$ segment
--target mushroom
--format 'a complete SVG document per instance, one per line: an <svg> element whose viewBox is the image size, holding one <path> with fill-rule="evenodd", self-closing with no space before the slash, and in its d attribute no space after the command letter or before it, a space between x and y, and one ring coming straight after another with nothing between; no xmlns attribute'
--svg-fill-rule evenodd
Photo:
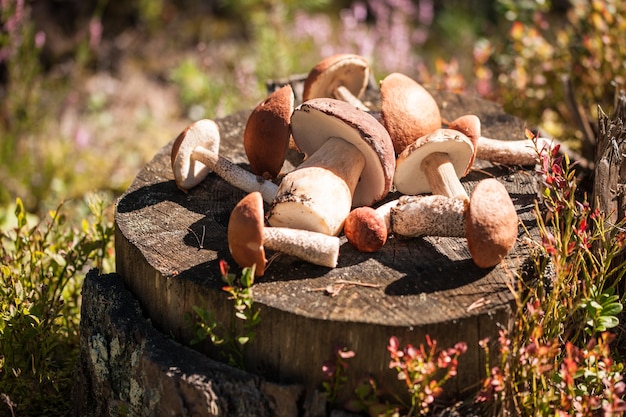
<svg viewBox="0 0 626 417"><path fill-rule="evenodd" d="M466 237L469 251L475 264L481 268L489 268L495 266L510 252L516 241L518 229L518 216L512 201L504 186L496 179L491 178L480 181L475 188L469 202L439 195L421 196L401 196L396 206L391 208L391 229L394 235L405 237L436 236Z"/></svg>
<svg viewBox="0 0 626 417"><path fill-rule="evenodd" d="M276 194L277 185L244 169L219 155L220 134L218 126L213 120L203 119L192 124L184 129L174 142L171 153L171 163L177 187L185 192L196 186L206 178L209 173L213 171L230 184L246 192L257 191L261 192L265 201L272 201Z"/></svg>
<svg viewBox="0 0 626 417"><path fill-rule="evenodd" d="M411 195L430 192L469 201L469 196L458 178L464 176L467 171L474 152L474 148L469 139L461 132L450 129L439 129L419 138L404 149L397 158L394 179L394 183L398 191L404 194Z"/></svg>
<svg viewBox="0 0 626 417"><path fill-rule="evenodd" d="M360 98L364 93L369 81L370 69L368 62L364 57L353 54L335 54L324 59L314 66L305 80L303 90L303 101L307 101L314 98L333 98L345 101L362 110L369 111L368 107L361 102Z"/></svg>
<svg viewBox="0 0 626 417"><path fill-rule="evenodd" d="M244 148L252 170L255 174L271 180L277 177L284 163L290 139L290 118L294 108L294 94L291 86L287 84L269 95L262 102L257 105L248 118L244 132Z"/></svg>
<svg viewBox="0 0 626 417"><path fill-rule="evenodd" d="M392 140L396 154L400 153L417 138L421 137L441 127L442 121L439 108L434 98L424 87L406 75L399 73L391 73L381 81L380 91L381 95L381 115L382 123L388 131Z"/></svg>
<svg viewBox="0 0 626 417"><path fill-rule="evenodd" d="M344 233L348 242L361 252L375 252L381 249L385 244L391 231L390 215L391 209L397 204L398 200L394 200L380 206L375 209L370 206L363 206L353 209L345 219L344 228Z"/></svg>
<svg viewBox="0 0 626 417"><path fill-rule="evenodd" d="M474 115L466 115L458 118L448 124L448 128L460 131L468 136L476 148L476 158L506 165L534 165L538 163L538 150L547 149L551 149L553 141L546 138L537 138L535 143L531 139L513 140L503 140L488 138L481 136L481 130L480 119Z"/></svg>
<svg viewBox="0 0 626 417"><path fill-rule="evenodd" d="M336 267L339 251L340 241L338 237L309 231L276 227L265 227L264 220L263 198L259 192L251 192L238 202L231 214L229 220L227 234L229 250L233 258L241 268L256 266L255 275L260 276L264 275L266 264L265 249L271 250L294 256L311 263L332 268Z"/></svg>
<svg viewBox="0 0 626 417"><path fill-rule="evenodd" d="M395 165L395 156L390 137L382 125L370 114L360 110L345 102L330 98L319 98L306 101L296 108L291 119L292 136L297 146L306 156L304 162L283 177L268 215L268 221L273 226L290 227L315 231L331 235L340 234L345 219L352 207L371 205L383 199L390 191Z"/></svg>

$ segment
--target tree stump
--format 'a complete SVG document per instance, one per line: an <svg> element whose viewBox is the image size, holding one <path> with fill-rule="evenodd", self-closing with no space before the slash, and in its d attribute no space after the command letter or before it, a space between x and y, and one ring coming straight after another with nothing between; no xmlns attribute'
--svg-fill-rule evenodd
<svg viewBox="0 0 626 417"><path fill-rule="evenodd" d="M464 238L431 237L410 239L390 238L382 250L373 254L359 253L342 237L338 267L331 269L312 265L284 255L278 256L253 286L255 307L260 309L261 322L256 329L256 338L245 350L246 369L273 382L302 384L308 392L320 388L323 379L322 364L332 358L335 346L344 346L357 354L349 361L347 393L359 377L371 376L400 395L407 390L399 385L396 372L389 368L388 340L392 336L398 337L402 345L424 343L427 334L443 349L463 340L469 348L461 357L457 375L445 387L446 397L460 397L477 388L484 376L485 362L478 342L487 337L495 339L500 328L506 328L511 314L513 298L509 288L522 261L528 257L529 247L523 241L527 233L521 226L515 250L498 267L480 270L473 264ZM213 174L186 195L176 187L170 165L171 141L139 173L129 189L118 201L115 218L117 270L155 327L186 345L193 337L193 327L185 318L197 306L211 310L220 322L228 324L232 314L232 304L222 290L219 261L226 260L236 274L240 272L230 255L226 236L230 212L245 194ZM524 122L506 114L494 103L462 95L433 91L444 118L451 120L465 114L477 114L481 119L484 136L506 139L524 138ZM510 193L521 222L532 235L536 230L532 210L536 192L533 172L519 167L495 166L484 161L476 161L474 170L461 181L469 194L480 179L496 177ZM249 169L243 147L243 132L249 112L245 111L217 120L222 136L220 154ZM208 342L194 347L210 356L217 352ZM373 109L380 105L377 92L370 92L368 97ZM287 170L298 162L297 157L284 165ZM386 200L397 198L399 194L391 193Z"/></svg>

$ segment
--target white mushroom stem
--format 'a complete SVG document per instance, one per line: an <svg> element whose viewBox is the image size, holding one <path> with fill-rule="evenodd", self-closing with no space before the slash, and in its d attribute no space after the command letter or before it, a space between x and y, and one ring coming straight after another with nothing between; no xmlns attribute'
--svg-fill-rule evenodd
<svg viewBox="0 0 626 417"><path fill-rule="evenodd" d="M365 111L370 111L369 107L367 106L346 87L342 85L340 85L335 88L334 93L335 98L345 101L349 103L359 109Z"/></svg>
<svg viewBox="0 0 626 417"><path fill-rule="evenodd" d="M464 201L469 201L469 197L457 175L454 167L450 159L448 154L440 152L435 152L425 157L421 164L421 168L426 175L433 194L437 194L455 198Z"/></svg>
<svg viewBox="0 0 626 417"><path fill-rule="evenodd" d="M210 170L214 172L231 185L248 193L255 191L260 192L265 202L270 203L276 195L278 188L276 184L252 173L242 168L216 153L203 147L198 146L193 149L191 156L192 160L196 160L206 165Z"/></svg>
<svg viewBox="0 0 626 417"><path fill-rule="evenodd" d="M336 267L339 253L340 241L339 237L309 231L279 227L265 227L263 230L263 245L267 249L279 252L296 257L310 263L332 268Z"/></svg>
<svg viewBox="0 0 626 417"><path fill-rule="evenodd" d="M393 233L392 232L391 217L391 213L392 209L396 207L398 203L398 200L392 200L383 204L375 209L375 212L383 219L389 234Z"/></svg>
<svg viewBox="0 0 626 417"><path fill-rule="evenodd" d="M349 213L352 205L352 197L365 163L365 156L353 145L340 138L331 138L296 169L284 176L278 189L276 196L268 217L268 221L272 226L281 227L291 227L319 232L330 235L338 235L341 231L345 219Z"/></svg>
<svg viewBox="0 0 626 417"><path fill-rule="evenodd" d="M465 201L441 195L427 195L423 196L403 196L398 199L396 204L390 208L390 216L391 232L397 236L408 237L431 236L460 237L465 237L466 233L465 228L464 215L467 205Z"/></svg>
<svg viewBox="0 0 626 417"><path fill-rule="evenodd" d="M495 139L479 136L476 152L476 158L506 165L535 165L538 161L539 156L537 150L547 149L551 149L553 143L550 139L544 138L537 138L536 145L531 139L515 140L511 141Z"/></svg>

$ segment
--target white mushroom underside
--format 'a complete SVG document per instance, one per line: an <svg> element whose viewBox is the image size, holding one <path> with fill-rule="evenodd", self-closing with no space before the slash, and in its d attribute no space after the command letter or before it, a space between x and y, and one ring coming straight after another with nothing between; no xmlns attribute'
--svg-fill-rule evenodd
<svg viewBox="0 0 626 417"><path fill-rule="evenodd" d="M320 74L314 84L311 85L310 97L330 97L342 99L335 94L335 90L340 86L344 86L356 97L360 97L365 90L369 76L369 68L367 62L361 58L356 57L345 58L332 65L325 71Z"/></svg>
<svg viewBox="0 0 626 417"><path fill-rule="evenodd" d="M292 117L292 132L294 140L299 149L308 156L312 155L329 137L340 137L355 146L365 157L365 165L361 177L352 197L352 207L371 205L385 192L385 181L384 174L380 159L374 149L364 141L357 130L338 119L329 116L318 110L308 107L295 111ZM344 162L349 165L350 160Z"/></svg>
<svg viewBox="0 0 626 417"><path fill-rule="evenodd" d="M201 147L216 154L219 154L220 136L218 125L212 120L208 119L203 119L189 126L183 133L185 137L179 148L172 168L174 173L177 185L182 189L189 190L197 185L211 172L211 168L199 160L192 158L192 154L195 148Z"/></svg>
<svg viewBox="0 0 626 417"><path fill-rule="evenodd" d="M473 152L473 148L467 139L459 134L455 136L451 136L440 134L441 137L434 141L430 141L422 146L410 152L408 148L400 154L396 162L396 168L394 176L394 184L399 192L403 194L412 195L431 192L431 188L427 177L422 167L422 162L425 157L434 152L447 153L453 166L458 178L462 177L466 171Z"/></svg>

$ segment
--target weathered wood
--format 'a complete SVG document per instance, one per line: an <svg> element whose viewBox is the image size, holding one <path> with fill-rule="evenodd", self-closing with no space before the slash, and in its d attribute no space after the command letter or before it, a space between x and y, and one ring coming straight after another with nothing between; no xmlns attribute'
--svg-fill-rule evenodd
<svg viewBox="0 0 626 417"><path fill-rule="evenodd" d="M499 327L506 326L510 316L512 296L508 288L522 259L527 257L528 249L523 240L525 233L521 227L515 250L496 268L484 270L474 266L463 238L390 239L382 250L373 254L359 253L343 239L337 268L331 269L316 266L282 255L275 259L262 278L253 286L255 305L260 309L261 323L257 329L257 337L246 352L247 368L271 381L286 383L303 383L309 390L320 387L322 363L331 357L334 345L343 345L356 352L356 357L349 360L351 381L370 373L381 385L392 386L398 383L395 372L388 368L389 358L386 348L390 336L398 336L401 343L419 345L429 335L445 348L464 340L470 348L460 361L459 373L445 389L449 395L462 395L467 389L473 389L484 375L484 363L478 341L486 337L496 338ZM185 194L176 188L170 166L171 143L159 151L151 162L140 172L127 192L119 199L115 218L117 271L140 302L154 325L184 343L192 338L192 328L183 318L195 306L209 307L221 321L228 323L232 308L221 288L218 260L225 259L238 271L229 253L226 239L227 225L231 210L244 195L213 174L198 187ZM506 139L522 139L525 126L523 122L508 115L496 104L465 96L442 92L432 92L447 120L472 112L481 118L484 136ZM469 194L479 180L492 176L501 181L510 193L522 223L533 233L534 219L531 211L536 192L533 172L512 167L498 167L478 160L475 169L462 181ZM221 154L248 169L242 143L244 126L249 112L241 112L217 121L222 134ZM346 285L333 297L322 290L340 280L359 281L369 286ZM197 348L210 355L214 350L207 343ZM387 199L398 198L393 192ZM369 101L376 106L376 96Z"/></svg>
<svg viewBox="0 0 626 417"><path fill-rule="evenodd" d="M626 95L622 90L616 100L615 110L610 118L603 110L599 109L598 121L599 133L597 140L596 158L593 181L592 206L606 214L607 221L611 224L616 224L623 221L626 216ZM626 261L626 254L622 252L613 261L615 266ZM622 294L626 294L626 283L619 289Z"/></svg>
<svg viewBox="0 0 626 417"><path fill-rule="evenodd" d="M598 118L599 134L597 141L597 153L594 176L593 195L593 202L594 206L608 215L608 220L613 223L621 222L626 214L626 97L623 92L617 99L614 115L610 117L600 109Z"/></svg>
<svg viewBox="0 0 626 417"><path fill-rule="evenodd" d="M296 417L303 387L295 386L281 386L264 381L259 377L215 361L166 337L154 329L143 315L137 301L124 287L123 281L117 274L99 275L96 270L91 270L85 279L82 294L80 353L74 388L74 416L97 417L128 415L137 416L217 416Z"/></svg>

